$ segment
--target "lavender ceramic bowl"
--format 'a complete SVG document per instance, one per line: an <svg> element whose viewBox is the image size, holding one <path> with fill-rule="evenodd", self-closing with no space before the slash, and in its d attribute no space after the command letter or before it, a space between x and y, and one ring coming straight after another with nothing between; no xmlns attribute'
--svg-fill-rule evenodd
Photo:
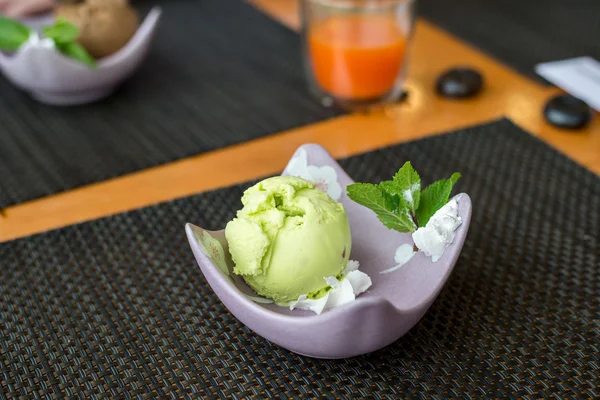
<svg viewBox="0 0 600 400"><path fill-rule="evenodd" d="M64 56L53 49L41 46L29 46L19 50L13 54L4 54L0 51L0 68L8 80L21 89L29 93L36 99L41 102L54 105L71 105L82 104L96 101L109 95L141 65L148 51L161 14L161 8L155 7L149 13L130 41L120 50L114 54L98 61L97 69L91 69L78 62ZM23 21L37 31L41 26L51 24L53 18L46 17Z"/></svg>
<svg viewBox="0 0 600 400"><path fill-rule="evenodd" d="M465 240L469 226L471 214L471 200L466 194L458 195L459 214L463 222L456 232L455 240L446 250L443 256L435 263L419 252L406 264L394 272L383 275L379 273L394 266L395 249L402 243L413 243L410 234L392 231L384 227L371 211L351 201L345 194L345 187L353 182L326 150L319 145L309 144L299 148L284 174L300 153L307 155L308 163L313 167L331 166L335 171L342 190L340 200L346 208L352 231L353 246L350 258L360 262L360 269L371 277L373 284L369 290L351 303L326 311L321 316L308 311L292 310L272 304L262 304L252 300L249 296L257 296L244 282L241 278L231 273L233 266L228 251L224 231L207 231L191 224L186 224L186 234L198 264L215 293L230 311L243 323L255 332L267 339L296 353L318 358L346 358L372 352L388 345L400 338L420 320L433 302L447 280L456 262Z"/></svg>

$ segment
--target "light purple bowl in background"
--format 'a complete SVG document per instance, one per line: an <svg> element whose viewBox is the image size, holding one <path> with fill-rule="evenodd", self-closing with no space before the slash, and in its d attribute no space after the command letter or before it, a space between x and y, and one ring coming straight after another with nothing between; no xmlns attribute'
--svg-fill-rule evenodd
<svg viewBox="0 0 600 400"><path fill-rule="evenodd" d="M148 52L162 12L160 7L154 7L148 14L135 34L125 46L117 52L107 57L98 60L96 69L92 69L81 63L65 56L53 49L38 46L22 48L11 55L0 52L0 69L9 81L19 88L31 94L33 98L43 103L55 105L75 105L88 103L99 100L109 95L142 64ZM53 23L53 19L51 15L23 21L35 31Z"/></svg>
<svg viewBox="0 0 600 400"><path fill-rule="evenodd" d="M352 230L352 251L349 259L360 261L360 269L371 277L373 284L367 292L360 295L351 303L326 311L319 315L307 311L295 310L271 304L261 304L252 300L247 296L259 296L245 284L242 278L233 274L233 264L229 255L224 231L205 231L218 240L223 248L223 254L208 250L206 254L198 240L205 230L191 224L186 224L186 233L196 259L210 286L223 303L242 323L261 336L293 352L311 357L332 359L351 357L375 351L392 343L401 337L420 320L436 298L452 271L465 241L471 218L471 199L465 194L458 195L459 213L463 223L457 228L455 240L436 263L419 251L407 264L393 272L381 276L380 272L393 267L396 247L404 243L413 243L410 234L396 232L384 227L372 211L353 202L345 194L345 187L354 182L323 147L313 144L300 146L297 153L303 149L307 152L309 164L317 166L329 165L336 170L343 194L339 201L345 206ZM221 271L219 264L224 268L223 260L227 265L229 276ZM405 160L398 160L400 166Z"/></svg>

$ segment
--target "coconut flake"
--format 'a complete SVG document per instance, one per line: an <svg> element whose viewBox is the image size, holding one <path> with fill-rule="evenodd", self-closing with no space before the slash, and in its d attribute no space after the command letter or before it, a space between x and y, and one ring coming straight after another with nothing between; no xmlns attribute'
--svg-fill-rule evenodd
<svg viewBox="0 0 600 400"><path fill-rule="evenodd" d="M348 274L349 272L358 270L360 266L360 264L358 261L354 260L348 260L346 267L344 270L344 274Z"/></svg>
<svg viewBox="0 0 600 400"><path fill-rule="evenodd" d="M342 280L338 280L335 276L324 277L325 282L331 289L325 295L318 299L309 299L307 294L300 295L297 300L289 303L290 310L301 309L312 311L320 315L324 310L331 309L348 303L355 300L356 296L366 291L372 284L370 277L363 272L358 271L359 261L349 260L344 271L345 276Z"/></svg>
<svg viewBox="0 0 600 400"><path fill-rule="evenodd" d="M354 295L357 296L362 293L366 291L372 284L371 278L366 274L361 271L355 270L349 272L346 276L346 280L348 280L352 287Z"/></svg>
<svg viewBox="0 0 600 400"><path fill-rule="evenodd" d="M448 246L454 241L456 229L462 224L462 220L458 213L458 204L456 198L453 198L433 215L425 226L417 229L412 235L415 245L427 256L431 257L434 263L439 260Z"/></svg>
<svg viewBox="0 0 600 400"><path fill-rule="evenodd" d="M337 288L340 284L340 282L336 277L332 276L328 277L325 277L324 279L329 286L333 288Z"/></svg>
<svg viewBox="0 0 600 400"><path fill-rule="evenodd" d="M337 307L346 304L355 300L355 296L353 288L349 280L344 278L337 287L332 289L327 295L328 299L326 304L326 308L329 309Z"/></svg>
<svg viewBox="0 0 600 400"><path fill-rule="evenodd" d="M312 311L319 315L324 309L327 303L329 295L328 294L318 299L308 299L306 294L304 294L299 296L298 300L290 303L289 306L290 310L298 309L302 309Z"/></svg>

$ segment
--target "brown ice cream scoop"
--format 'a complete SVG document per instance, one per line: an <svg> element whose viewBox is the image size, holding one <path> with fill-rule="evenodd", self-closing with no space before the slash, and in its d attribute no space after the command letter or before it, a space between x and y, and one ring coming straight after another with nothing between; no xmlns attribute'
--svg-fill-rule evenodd
<svg viewBox="0 0 600 400"><path fill-rule="evenodd" d="M61 18L77 26L81 30L77 41L92 55L96 58L106 57L120 50L131 38L139 27L139 17L135 10L129 5L127 0L88 0L75 4L63 4L56 8L55 15L56 19Z"/></svg>

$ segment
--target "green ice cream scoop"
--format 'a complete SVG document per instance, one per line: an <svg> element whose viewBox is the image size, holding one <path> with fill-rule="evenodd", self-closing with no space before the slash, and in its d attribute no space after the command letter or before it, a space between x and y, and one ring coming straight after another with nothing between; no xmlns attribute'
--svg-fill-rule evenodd
<svg viewBox="0 0 600 400"><path fill-rule="evenodd" d="M322 293L327 286L324 277L341 275L347 263L351 249L351 236L349 223L343 205L315 187L314 183L297 177L281 176L266 179L246 190L242 198L243 207L234 219L227 224L225 232L232 258L235 264L234 273L242 275L249 286L262 296L272 299L281 304L298 299L299 295Z"/></svg>

